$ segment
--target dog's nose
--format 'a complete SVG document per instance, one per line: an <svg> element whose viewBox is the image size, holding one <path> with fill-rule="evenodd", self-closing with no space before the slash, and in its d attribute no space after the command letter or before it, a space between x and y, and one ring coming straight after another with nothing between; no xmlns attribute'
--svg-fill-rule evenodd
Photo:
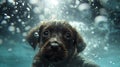
<svg viewBox="0 0 120 67"><path fill-rule="evenodd" d="M50 44L51 49L55 51L59 50L60 48L59 44L58 43L54 43L54 42Z"/></svg>

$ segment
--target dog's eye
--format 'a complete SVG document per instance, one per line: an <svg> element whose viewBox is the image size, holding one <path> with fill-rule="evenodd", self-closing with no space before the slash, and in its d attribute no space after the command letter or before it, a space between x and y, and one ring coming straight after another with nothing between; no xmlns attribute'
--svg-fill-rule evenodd
<svg viewBox="0 0 120 67"><path fill-rule="evenodd" d="M71 37L72 37L70 32L66 32L64 36L66 39L71 39Z"/></svg>
<svg viewBox="0 0 120 67"><path fill-rule="evenodd" d="M45 37L48 37L50 33L49 30L45 30L43 33L44 38Z"/></svg>

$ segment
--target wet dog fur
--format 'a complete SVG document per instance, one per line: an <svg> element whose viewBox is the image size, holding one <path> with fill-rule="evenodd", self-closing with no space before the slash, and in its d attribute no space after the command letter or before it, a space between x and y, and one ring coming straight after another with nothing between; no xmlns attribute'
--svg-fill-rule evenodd
<svg viewBox="0 0 120 67"><path fill-rule="evenodd" d="M78 54L84 50L86 46L86 45L83 39L82 38L82 37L75 28L71 27L73 26L71 25L66 21L44 21L42 22L32 29L30 31L28 34L27 38L26 38L28 42L34 49L35 49L37 45L39 49L38 52L34 58L34 60L32 66L33 67L98 67L97 65L84 59L84 58L79 55Z"/></svg>

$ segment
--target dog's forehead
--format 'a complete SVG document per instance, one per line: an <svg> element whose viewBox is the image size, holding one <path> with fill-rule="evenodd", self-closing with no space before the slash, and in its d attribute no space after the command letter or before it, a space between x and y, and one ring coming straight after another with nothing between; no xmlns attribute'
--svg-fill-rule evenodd
<svg viewBox="0 0 120 67"><path fill-rule="evenodd" d="M44 23L45 27L44 25L44 29L50 29L58 31L61 30L71 30L72 32L72 27L68 22L58 21L52 21Z"/></svg>

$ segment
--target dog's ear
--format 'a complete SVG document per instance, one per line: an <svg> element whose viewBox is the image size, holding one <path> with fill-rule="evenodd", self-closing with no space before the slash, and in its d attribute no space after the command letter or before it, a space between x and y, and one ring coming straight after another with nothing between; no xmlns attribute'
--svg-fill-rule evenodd
<svg viewBox="0 0 120 67"><path fill-rule="evenodd" d="M78 53L83 51L85 49L86 45L86 44L78 32L77 33L76 37L76 41L77 51Z"/></svg>
<svg viewBox="0 0 120 67"><path fill-rule="evenodd" d="M40 36L41 32L39 31L42 31L43 26L41 25L42 26L37 26L31 29L29 33L28 31L28 34L26 38L26 40L33 48L34 50L36 48L37 44L41 43L40 42Z"/></svg>

